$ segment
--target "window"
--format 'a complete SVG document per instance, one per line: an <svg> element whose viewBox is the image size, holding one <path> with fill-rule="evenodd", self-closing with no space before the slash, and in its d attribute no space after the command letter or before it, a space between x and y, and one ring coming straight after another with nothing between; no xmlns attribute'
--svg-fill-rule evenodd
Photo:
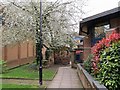
<svg viewBox="0 0 120 90"><path fill-rule="evenodd" d="M92 40L92 46L100 40L106 36L106 30L110 29L110 25L108 24L104 24L100 25L96 25L94 28L94 36Z"/></svg>

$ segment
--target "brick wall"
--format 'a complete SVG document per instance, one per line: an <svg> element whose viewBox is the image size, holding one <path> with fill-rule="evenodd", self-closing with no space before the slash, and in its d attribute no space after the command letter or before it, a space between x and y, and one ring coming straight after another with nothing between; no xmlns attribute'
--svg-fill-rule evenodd
<svg viewBox="0 0 120 90"><path fill-rule="evenodd" d="M84 56L84 60L86 60L88 56L91 52L91 35L88 35L88 36L84 38L84 49L83 56L84 54L83 58Z"/></svg>
<svg viewBox="0 0 120 90"><path fill-rule="evenodd" d="M18 66L24 64L33 62L35 59L35 55L36 55L34 51L35 51L34 43L31 41L27 42L29 41L27 41L23 43L18 43L14 45L6 45L6 46L2 48L2 59L6 61L7 62L7 66L10 68Z"/></svg>
<svg viewBox="0 0 120 90"><path fill-rule="evenodd" d="M88 56L91 52L91 35L90 34L88 35L84 34L86 33L82 33L80 34L85 36L83 40L83 57L82 55L84 61L85 60L86 60ZM84 32L87 32L87 27L85 25L83 28Z"/></svg>
<svg viewBox="0 0 120 90"><path fill-rule="evenodd" d="M116 32L120 31L120 28L119 30L120 26L120 16L119 18L115 18L110 20L111 25L111 29L107 31L106 32L106 37L107 37L114 31L118 31ZM119 28L117 28L118 26Z"/></svg>

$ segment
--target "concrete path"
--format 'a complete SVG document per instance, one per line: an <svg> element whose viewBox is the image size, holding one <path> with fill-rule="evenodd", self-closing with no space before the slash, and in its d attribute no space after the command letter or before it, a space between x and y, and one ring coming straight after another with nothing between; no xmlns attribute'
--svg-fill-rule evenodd
<svg viewBox="0 0 120 90"><path fill-rule="evenodd" d="M67 88L65 89L69 88L67 89L73 89L71 88L76 89L74 88L79 89L81 89L79 90L83 89L83 87L78 77L76 69L72 69L69 65L69 67L60 67L57 74L53 80L49 85L47 88L47 90L49 90L51 88Z"/></svg>

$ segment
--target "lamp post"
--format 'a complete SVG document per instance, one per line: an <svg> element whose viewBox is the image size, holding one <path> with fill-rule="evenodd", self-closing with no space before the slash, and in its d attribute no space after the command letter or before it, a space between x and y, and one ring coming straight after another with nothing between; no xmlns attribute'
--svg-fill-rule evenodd
<svg viewBox="0 0 120 90"><path fill-rule="evenodd" d="M40 34L39 38L40 36L39 41L40 42L38 46L39 46L40 50L39 48L39 53L40 57L39 58L40 62L39 71L39 84L42 85L42 0L40 0L40 29L39 36Z"/></svg>

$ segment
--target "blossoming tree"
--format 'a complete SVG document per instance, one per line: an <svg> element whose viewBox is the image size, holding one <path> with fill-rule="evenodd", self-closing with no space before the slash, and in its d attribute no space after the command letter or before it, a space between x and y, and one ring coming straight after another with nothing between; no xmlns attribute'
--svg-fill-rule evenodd
<svg viewBox="0 0 120 90"><path fill-rule="evenodd" d="M83 0L72 0L64 2L62 2L59 0L57 0L53 2L47 2L47 0L43 2L42 3L42 20L43 18L42 27L42 32L43 42L48 43L50 47L55 47L59 46L73 43L73 39L72 41L70 34L71 36L74 31L74 30L77 26L76 16L77 17L81 18L81 16L84 12L83 13L82 8L84 5L85 1ZM8 1L10 2L4 5L5 7L3 14L4 25L3 36L2 34L3 43L4 45L17 42L20 41L29 40L30 37L34 41L40 36L35 33L39 33L40 29L40 7L39 0L18 0L22 2L19 2L14 0L12 1ZM79 4L79 5L77 4L78 2Z"/></svg>

